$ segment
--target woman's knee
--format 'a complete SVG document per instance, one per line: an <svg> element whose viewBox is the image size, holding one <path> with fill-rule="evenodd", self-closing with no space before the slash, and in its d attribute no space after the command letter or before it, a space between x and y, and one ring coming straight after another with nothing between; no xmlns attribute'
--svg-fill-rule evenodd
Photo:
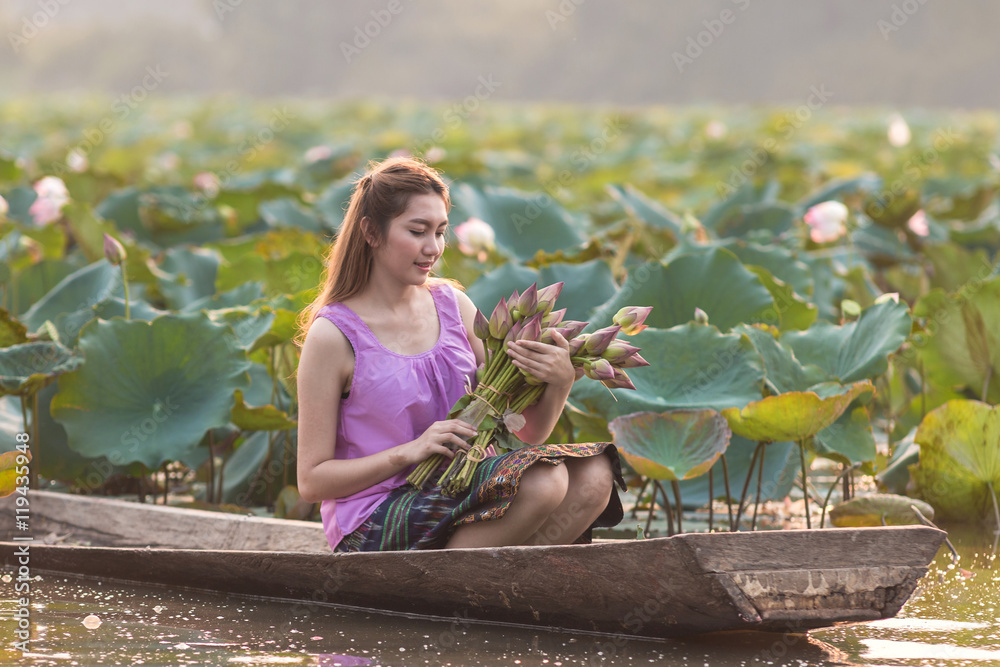
<svg viewBox="0 0 1000 667"><path fill-rule="evenodd" d="M569 473L564 465L552 465L544 463L537 463L526 470L520 481L517 493L517 498L541 511L550 511L556 508L565 499L569 486Z"/></svg>
<svg viewBox="0 0 1000 667"><path fill-rule="evenodd" d="M603 454L580 459L575 459L568 461L569 485L569 492L578 496L583 503L590 504L601 504L606 503L613 489L614 479L610 459Z"/></svg>

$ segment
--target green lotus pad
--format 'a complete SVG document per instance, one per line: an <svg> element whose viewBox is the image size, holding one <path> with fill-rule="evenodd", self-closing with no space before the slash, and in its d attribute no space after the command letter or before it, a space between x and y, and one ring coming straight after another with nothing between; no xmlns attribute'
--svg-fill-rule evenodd
<svg viewBox="0 0 1000 667"><path fill-rule="evenodd" d="M0 348L0 395L30 396L54 381L60 375L71 371L83 364L83 359L67 348L55 342L31 342Z"/></svg>
<svg viewBox="0 0 1000 667"><path fill-rule="evenodd" d="M974 521L992 515L994 499L990 495L1000 490L1000 407L971 400L952 400L927 414L918 428L914 440L920 447L919 462L910 468L919 495L935 507L942 518L961 521Z"/></svg>
<svg viewBox="0 0 1000 667"><path fill-rule="evenodd" d="M609 429L627 461L637 473L648 478L671 481L695 478L707 472L727 448L731 437L731 431L725 419L715 410L676 410L665 412L640 412L617 418L609 422Z"/></svg>
<svg viewBox="0 0 1000 667"><path fill-rule="evenodd" d="M749 439L761 442L788 441L801 441L817 433L832 424L856 398L864 393L874 392L874 386L868 380L844 386L833 383L824 383L804 392L790 392L768 397L751 403L742 408L729 408L722 411L722 415L727 419L733 432Z"/></svg>
<svg viewBox="0 0 1000 667"><path fill-rule="evenodd" d="M137 461L154 470L166 461L176 460L199 444L206 430L229 424L235 390L248 387L250 362L229 326L213 324L204 312L160 316L152 321L94 320L82 329L78 345L86 360L81 368L60 378L59 391L52 400L51 413L68 431L70 448L88 457L106 456L115 466Z"/></svg>
<svg viewBox="0 0 1000 667"><path fill-rule="evenodd" d="M922 523L911 507L916 507L919 512L930 521L934 518L934 510L928 503L919 500L893 494L875 494L867 496L858 497L838 504L829 511L832 524L837 527L875 527L885 525L921 525Z"/></svg>

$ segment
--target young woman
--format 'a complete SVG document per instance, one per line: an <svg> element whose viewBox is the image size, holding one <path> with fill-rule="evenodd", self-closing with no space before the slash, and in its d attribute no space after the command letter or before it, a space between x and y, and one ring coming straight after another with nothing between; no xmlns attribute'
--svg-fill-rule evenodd
<svg viewBox="0 0 1000 667"><path fill-rule="evenodd" d="M617 451L609 444L544 445L561 412L575 378L566 340L557 335L556 345L522 340L507 349L513 363L548 383L539 402L525 410L526 426L515 435L530 446L480 462L468 493L454 499L436 489L415 490L404 480L417 464L433 454L452 456L455 449L466 448L476 429L460 421L445 419L452 406L466 391L484 357L483 343L472 333L476 307L452 282L429 277L445 246L450 202L447 188L436 171L413 159L395 158L376 164L355 186L343 224L329 254L325 280L318 298L301 314L301 329L305 332L297 378L299 409L297 474L300 494L306 501L322 501L321 514L331 548L340 551L574 543L593 525L615 525L622 517L621 503L612 486L616 479L623 488Z"/></svg>

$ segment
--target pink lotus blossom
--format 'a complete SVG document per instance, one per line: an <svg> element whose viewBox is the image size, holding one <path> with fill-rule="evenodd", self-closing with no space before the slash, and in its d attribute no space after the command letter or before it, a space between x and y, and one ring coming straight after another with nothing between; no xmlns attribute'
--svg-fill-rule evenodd
<svg viewBox="0 0 1000 667"><path fill-rule="evenodd" d="M846 222L848 215L848 209L842 202L830 200L817 204L809 209L804 216L804 221L810 228L810 238L816 243L825 243L835 241L846 233Z"/></svg>
<svg viewBox="0 0 1000 667"><path fill-rule="evenodd" d="M495 248L495 233L492 227L485 221L472 217L457 226L454 231L458 241L458 249L467 256L477 255L480 261L485 261L487 254Z"/></svg>
<svg viewBox="0 0 1000 667"><path fill-rule="evenodd" d="M924 211L920 209L907 221L907 226L911 232L918 236L925 237L929 235L929 227L926 215Z"/></svg>
<svg viewBox="0 0 1000 667"><path fill-rule="evenodd" d="M193 181L194 187L203 192L209 197L213 197L217 195L220 189L220 181L217 175L211 172L200 172L194 176Z"/></svg>
<svg viewBox="0 0 1000 667"><path fill-rule="evenodd" d="M431 164L442 161L446 156L446 151L442 147L435 146L428 149L425 154L426 161Z"/></svg>
<svg viewBox="0 0 1000 667"><path fill-rule="evenodd" d="M908 145L911 139L911 132L909 127L904 118L898 114L893 114L890 119L887 135L890 144L895 147L902 147Z"/></svg>
<svg viewBox="0 0 1000 667"><path fill-rule="evenodd" d="M66 161L67 166L73 173L81 173L86 171L89 167L89 161L85 153L84 153L78 149L73 149L67 154Z"/></svg>
<svg viewBox="0 0 1000 667"><path fill-rule="evenodd" d="M0 194L0 218L5 217L9 211L9 205L6 199Z"/></svg>
<svg viewBox="0 0 1000 667"><path fill-rule="evenodd" d="M716 140L720 139L726 135L727 131L726 125L720 121L716 120L712 120L705 126L705 133L708 138Z"/></svg>
<svg viewBox="0 0 1000 667"><path fill-rule="evenodd" d="M305 162L311 164L332 157L333 153L332 149L328 146L324 145L320 145L309 148L304 155Z"/></svg>
<svg viewBox="0 0 1000 667"><path fill-rule="evenodd" d="M45 226L59 219L62 207L69 203L70 199L68 191L64 183L60 178L53 176L47 176L34 183L34 189L37 197L29 209L29 213L36 225Z"/></svg>

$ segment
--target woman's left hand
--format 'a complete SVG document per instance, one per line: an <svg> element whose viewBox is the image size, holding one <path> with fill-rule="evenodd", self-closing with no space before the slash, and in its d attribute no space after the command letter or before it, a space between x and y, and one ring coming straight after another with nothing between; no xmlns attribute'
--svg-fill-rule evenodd
<svg viewBox="0 0 1000 667"><path fill-rule="evenodd" d="M539 380L548 384L563 387L570 387L576 378L574 368L570 359L568 341L557 331L552 331L553 344L530 340L521 340L508 342L507 353L515 366L529 373Z"/></svg>

